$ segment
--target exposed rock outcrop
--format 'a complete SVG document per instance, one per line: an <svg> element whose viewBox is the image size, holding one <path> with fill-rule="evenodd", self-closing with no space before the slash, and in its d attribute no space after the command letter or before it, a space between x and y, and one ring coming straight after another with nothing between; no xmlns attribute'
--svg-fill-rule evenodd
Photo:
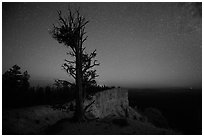
<svg viewBox="0 0 204 137"><path fill-rule="evenodd" d="M142 116L135 110L129 106L128 95L128 91L127 89L117 88L113 88L115 89L111 89L99 92L89 98L90 99L85 100L84 105L85 107L91 104L89 108L85 111L92 115L96 118L103 118L109 116L114 116L127 117L133 119L142 120ZM71 108L76 105L74 101L69 103L63 108Z"/></svg>

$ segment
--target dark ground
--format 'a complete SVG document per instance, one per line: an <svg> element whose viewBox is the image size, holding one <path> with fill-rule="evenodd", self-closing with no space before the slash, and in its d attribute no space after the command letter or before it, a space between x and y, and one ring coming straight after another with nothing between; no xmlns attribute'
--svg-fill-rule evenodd
<svg viewBox="0 0 204 137"><path fill-rule="evenodd" d="M170 127L177 131L182 132L182 134L202 134L202 89L193 89L195 90L187 89L136 89L130 89L129 92L129 102L130 106L137 106L139 110L144 111L145 108L151 107L159 109L168 121Z"/></svg>
<svg viewBox="0 0 204 137"><path fill-rule="evenodd" d="M167 120L171 129L181 134L187 134L185 135L194 134L202 134L202 90L178 89L129 89L129 103L131 107L137 106L139 112L144 112L145 109L150 107L155 108L162 112L163 115Z"/></svg>

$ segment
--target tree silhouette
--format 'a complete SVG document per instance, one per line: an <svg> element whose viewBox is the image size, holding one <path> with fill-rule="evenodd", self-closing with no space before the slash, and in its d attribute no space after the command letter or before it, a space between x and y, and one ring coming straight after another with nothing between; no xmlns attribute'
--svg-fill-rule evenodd
<svg viewBox="0 0 204 137"><path fill-rule="evenodd" d="M18 65L15 65L7 71L2 75L2 88L3 104L5 107L18 105L19 104L23 102L25 100L21 100L25 95L28 90L30 85L28 79L29 81L30 76L27 71L21 73L20 68ZM17 103L12 103L15 102Z"/></svg>
<svg viewBox="0 0 204 137"><path fill-rule="evenodd" d="M3 77L3 84L5 88L7 88L17 91L15 90L20 90L18 89L25 91L26 89L27 91L29 87L29 83L28 81L30 77L30 76L27 71L26 71L22 73L20 71L20 67L18 65L14 65L14 66L4 73L2 79Z"/></svg>
<svg viewBox="0 0 204 137"><path fill-rule="evenodd" d="M77 121L83 121L85 117L84 116L84 108L83 103L85 95L85 90L82 90L88 85L92 85L96 84L95 78L97 77L96 70L93 70L93 67L98 65L97 60L93 60L96 56L96 50L89 54L85 52L85 48L83 44L87 39L88 36L86 36L85 27L89 21L87 21L84 17L80 15L79 10L77 10L73 13L70 8L69 10L68 8L68 15L65 17L62 16L61 11L58 11L58 24L57 26L53 24L53 27L51 31L52 37L58 41L60 43L62 43L67 47L72 49L66 53L75 59L73 60L69 60L65 59L65 63L62 66L67 73L75 79L75 85L74 83L66 82L69 84L76 87L76 106L75 117Z"/></svg>

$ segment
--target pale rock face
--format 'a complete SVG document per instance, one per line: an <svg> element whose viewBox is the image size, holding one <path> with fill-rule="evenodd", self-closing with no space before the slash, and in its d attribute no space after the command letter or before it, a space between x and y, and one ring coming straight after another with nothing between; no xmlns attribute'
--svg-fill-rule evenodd
<svg viewBox="0 0 204 137"><path fill-rule="evenodd" d="M130 118L139 120L142 119L142 116L132 108L129 106L128 95L128 90L119 88L115 88L115 89L106 90L101 92L96 93L90 100L86 100L84 103L84 106L86 106L95 100L95 101L87 111L93 115L97 118L103 118L111 115L123 117L128 117Z"/></svg>

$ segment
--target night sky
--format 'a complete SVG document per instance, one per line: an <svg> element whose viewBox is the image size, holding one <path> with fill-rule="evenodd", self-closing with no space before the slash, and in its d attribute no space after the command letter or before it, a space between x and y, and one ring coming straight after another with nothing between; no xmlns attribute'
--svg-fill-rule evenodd
<svg viewBox="0 0 204 137"><path fill-rule="evenodd" d="M66 15L66 9L70 6L74 9L80 7L81 14L85 16L90 22L86 28L88 38L85 44L89 52L97 49L97 58L101 65L95 68L100 76L96 79L98 83L103 85L140 88L146 87L150 88L159 87L189 87L197 88L202 86L202 18L196 14L196 10L189 4L167 3L3 3L2 11L3 13L2 21L3 25L2 29L3 33L2 54L2 69L3 73L17 63L23 71L27 70L31 77L30 80L31 86L42 86L53 84L55 79L64 79L70 81L74 81L61 67L65 58L70 59L65 53L70 50L65 47L52 38L49 32L53 24L57 24L57 10L61 10Z"/></svg>

